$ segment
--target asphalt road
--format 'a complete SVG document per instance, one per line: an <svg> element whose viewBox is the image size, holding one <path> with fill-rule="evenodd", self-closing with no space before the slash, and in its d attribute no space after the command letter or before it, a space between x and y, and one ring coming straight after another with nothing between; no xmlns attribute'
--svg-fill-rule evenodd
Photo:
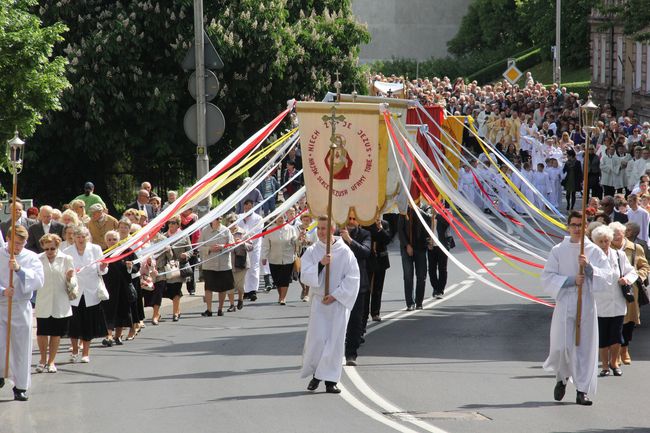
<svg viewBox="0 0 650 433"><path fill-rule="evenodd" d="M569 385L564 403L555 403L552 398L554 377L540 368L547 354L551 309L507 295L466 276L451 264L447 295L440 301L428 298L422 311L404 312L402 274L398 252L393 250L385 288L381 323L370 327L356 367L345 367L341 386L344 392L339 396L306 391L307 380L298 378L309 306L299 301L299 285L291 285L288 306L278 306L275 292L260 295L259 300L223 317L201 318L203 307L198 297L184 299L182 320L176 324L168 320L157 327L148 326L136 340L111 348L92 347L90 364L67 364L67 343L60 349L58 374L34 374L28 403L13 402L10 386L0 390L0 432L96 433L129 432L155 433L228 431L237 432L405 432L650 432L649 402L650 376L650 308L643 310L644 325L637 330L630 350L634 364L624 367L624 376L601 379L593 407L576 406L574 388ZM518 287L541 296L538 279L517 272L488 251L480 250L480 255L497 274ZM479 268L460 245L454 253L474 270ZM427 296L432 294L427 282Z"/></svg>

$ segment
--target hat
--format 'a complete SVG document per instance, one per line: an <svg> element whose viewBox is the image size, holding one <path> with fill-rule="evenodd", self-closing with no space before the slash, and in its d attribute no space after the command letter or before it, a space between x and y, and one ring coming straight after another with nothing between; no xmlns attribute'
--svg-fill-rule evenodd
<svg viewBox="0 0 650 433"><path fill-rule="evenodd" d="M91 215L96 212L103 212L104 208L102 204L98 203L94 203L96 204L91 205L89 209L89 212Z"/></svg>
<svg viewBox="0 0 650 433"><path fill-rule="evenodd" d="M91 182L86 182L84 186L84 190L94 190L94 184Z"/></svg>

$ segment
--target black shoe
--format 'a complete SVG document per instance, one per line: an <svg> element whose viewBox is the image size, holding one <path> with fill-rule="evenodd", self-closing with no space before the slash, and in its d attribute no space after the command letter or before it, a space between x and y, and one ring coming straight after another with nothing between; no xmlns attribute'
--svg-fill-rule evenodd
<svg viewBox="0 0 650 433"><path fill-rule="evenodd" d="M21 390L14 387L13 390L14 396L14 400L19 401L27 401L28 399L28 397L26 393L26 390Z"/></svg>
<svg viewBox="0 0 650 433"><path fill-rule="evenodd" d="M336 384L332 384L334 385L326 385L326 393L330 393L337 394L341 393L341 390L338 388Z"/></svg>
<svg viewBox="0 0 650 433"><path fill-rule="evenodd" d="M180 318L180 315L173 315L173 322L178 322Z"/></svg>
<svg viewBox="0 0 650 433"><path fill-rule="evenodd" d="M206 317L212 317L213 314L212 311L206 310L205 312L201 313L201 316Z"/></svg>
<svg viewBox="0 0 650 433"><path fill-rule="evenodd" d="M244 305L243 300L239 300L237 303L237 309L240 310L242 309Z"/></svg>
<svg viewBox="0 0 650 433"><path fill-rule="evenodd" d="M309 391L313 391L317 389L320 383L320 380L315 378L312 378L312 379L309 383L307 388Z"/></svg>
<svg viewBox="0 0 650 433"><path fill-rule="evenodd" d="M360 344L365 344L365 339L366 338L362 337L360 339ZM365 331L364 332L365 334Z"/></svg>
<svg viewBox="0 0 650 433"><path fill-rule="evenodd" d="M413 311L415 308L415 306L413 305L408 305L406 309L406 311Z"/></svg>
<svg viewBox="0 0 650 433"><path fill-rule="evenodd" d="M5 379L2 377L0 377L0 388L4 387L5 383Z"/></svg>
<svg viewBox="0 0 650 433"><path fill-rule="evenodd" d="M609 367L611 368L614 376L621 376L623 375L622 370L618 367L615 368L610 365Z"/></svg>
<svg viewBox="0 0 650 433"><path fill-rule="evenodd" d="M121 338L119 338L121 337L115 338L114 343L114 344L119 346L123 345L123 342Z"/></svg>
<svg viewBox="0 0 650 433"><path fill-rule="evenodd" d="M250 298L250 293L244 293L243 298L244 299L245 299L249 300Z"/></svg>
<svg viewBox="0 0 650 433"><path fill-rule="evenodd" d="M236 309L235 305L231 305L227 310L227 312L235 312L236 310Z"/></svg>
<svg viewBox="0 0 650 433"><path fill-rule="evenodd" d="M563 398L565 394L566 389L566 385L562 381L558 381L554 389L554 399L557 401L561 401Z"/></svg>
<svg viewBox="0 0 650 433"><path fill-rule="evenodd" d="M102 345L105 347L112 347L113 345L113 340L104 338L102 341Z"/></svg>
<svg viewBox="0 0 650 433"><path fill-rule="evenodd" d="M194 296L195 295L195 291L188 291L188 293L190 296Z"/></svg>
<svg viewBox="0 0 650 433"><path fill-rule="evenodd" d="M217 316L223 316L224 314L222 310L220 308L217 313Z"/></svg>
<svg viewBox="0 0 650 433"><path fill-rule="evenodd" d="M273 286L269 285L268 284L265 288L265 290L267 293L270 292L273 288Z"/></svg>
<svg viewBox="0 0 650 433"><path fill-rule="evenodd" d="M346 357L346 366L357 366L356 357Z"/></svg>
<svg viewBox="0 0 650 433"><path fill-rule="evenodd" d="M253 302L257 300L257 297L256 292L250 292L249 299Z"/></svg>
<svg viewBox="0 0 650 433"><path fill-rule="evenodd" d="M587 396L584 392L577 391L576 399L576 403L580 405L591 406L593 403Z"/></svg>
<svg viewBox="0 0 650 433"><path fill-rule="evenodd" d="M372 321L381 322L382 320L380 316L381 315L373 315L372 317Z"/></svg>
<svg viewBox="0 0 650 433"><path fill-rule="evenodd" d="M420 310L424 309L423 308L422 304L417 304L419 305L416 305L415 309Z"/></svg>

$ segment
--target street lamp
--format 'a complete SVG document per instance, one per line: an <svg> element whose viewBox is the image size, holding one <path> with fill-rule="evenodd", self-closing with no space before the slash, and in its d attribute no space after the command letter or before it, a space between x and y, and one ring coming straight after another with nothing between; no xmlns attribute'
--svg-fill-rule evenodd
<svg viewBox="0 0 650 433"><path fill-rule="evenodd" d="M584 255L584 235L586 223L586 207L588 200L588 190L589 152L591 136L593 132L596 128L595 124L598 116L599 107L594 104L592 100L591 91L588 96L587 102L580 107L580 123L581 129L585 132L586 136L585 148L583 154L584 154L582 207L582 221L581 228L582 234L580 244L580 255ZM576 326L575 341L576 347L580 345L581 318L582 308L582 285L578 285L578 291L576 317ZM580 276L584 274L584 268L581 264L579 271Z"/></svg>
<svg viewBox="0 0 650 433"><path fill-rule="evenodd" d="M17 176L22 170L22 162L25 143L18 135L16 130L14 137L7 141L7 156L9 164L9 169L12 174L12 198L11 221L10 231L11 233L11 240L9 243L9 251L10 261L13 261L15 254L15 235L16 215L17 185ZM8 378L9 374L9 359L11 338L12 306L13 296L8 297L6 346L4 378ZM9 274L9 288L13 288L14 270L10 265Z"/></svg>

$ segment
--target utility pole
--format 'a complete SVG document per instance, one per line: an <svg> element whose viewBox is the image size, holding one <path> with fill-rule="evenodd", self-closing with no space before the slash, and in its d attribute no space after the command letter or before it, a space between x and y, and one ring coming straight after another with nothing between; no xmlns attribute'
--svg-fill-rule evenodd
<svg viewBox="0 0 650 433"><path fill-rule="evenodd" d="M206 130L206 94L205 85L206 81L205 58L203 8L203 0L194 0L194 18L195 42L194 46L195 54L196 87L197 121L197 156L196 165L197 179L200 179L209 172L209 161L207 153ZM200 217L208 212L212 198L208 197L200 202L197 211Z"/></svg>
<svg viewBox="0 0 650 433"><path fill-rule="evenodd" d="M561 82L561 0L556 0L556 41L554 53L555 57L554 68L554 82L560 86Z"/></svg>

